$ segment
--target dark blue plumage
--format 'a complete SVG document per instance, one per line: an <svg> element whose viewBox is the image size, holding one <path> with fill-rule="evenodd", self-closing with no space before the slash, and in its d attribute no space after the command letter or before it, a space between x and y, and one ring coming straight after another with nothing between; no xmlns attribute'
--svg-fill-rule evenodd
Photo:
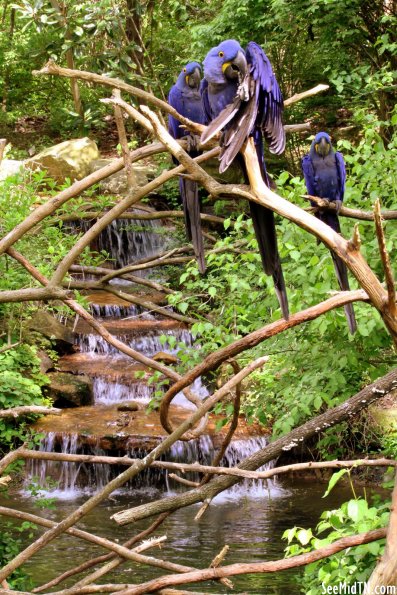
<svg viewBox="0 0 397 595"><path fill-rule="evenodd" d="M271 152L279 154L285 149L285 134L282 122L283 98L268 58L259 45L251 41L244 51L236 40L227 40L210 50L204 61L204 79L201 86L205 115L209 123L201 138L204 143L221 131L220 173L224 172L234 160L248 138L253 137L263 179L268 186L269 182L266 172L263 153L263 138L265 138ZM288 319L289 315L286 291L277 244L274 215L271 210L250 201L250 210L265 272L273 277L275 288L284 318Z"/></svg>
<svg viewBox="0 0 397 595"><path fill-rule="evenodd" d="M324 132L319 132L313 141L308 155L304 156L302 160L302 170L309 195L326 199L336 204L337 212L319 209L315 216L328 225L338 233L341 232L338 214L344 198L346 174L344 159L341 153L333 149L330 136ZM350 290L346 264L331 250L332 257L337 278L341 290ZM356 321L352 304L345 305L345 311L349 326L349 330L353 334L356 330ZM316 206L316 203L312 202L312 206Z"/></svg>
<svg viewBox="0 0 397 595"><path fill-rule="evenodd" d="M195 122L203 124L205 119L199 87L201 78L201 65L196 62L191 62L185 66L169 93L168 102L173 107L182 115ZM185 218L185 225L187 237L192 242L199 269L202 274L206 271L204 255L204 246L200 218L200 207L197 182L179 177L180 193L182 200ZM191 139L189 131L181 126L179 121L170 115L169 120L169 132L176 140L187 136ZM193 149L188 152L193 157L198 154Z"/></svg>

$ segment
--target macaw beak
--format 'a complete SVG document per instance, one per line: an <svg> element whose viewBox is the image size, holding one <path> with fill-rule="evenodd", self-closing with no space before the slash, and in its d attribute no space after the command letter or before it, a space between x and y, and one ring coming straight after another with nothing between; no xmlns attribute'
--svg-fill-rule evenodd
<svg viewBox="0 0 397 595"><path fill-rule="evenodd" d="M234 79L238 78L239 74L244 76L247 70L247 63L245 55L240 49L235 58L231 61L225 62L222 66L222 70L227 79Z"/></svg>
<svg viewBox="0 0 397 595"><path fill-rule="evenodd" d="M323 157L327 156L330 150L331 146L323 136L320 141L320 142L315 144L315 149L318 154Z"/></svg>
<svg viewBox="0 0 397 595"><path fill-rule="evenodd" d="M192 88L199 88L201 79L201 73L200 69L196 67L193 72L189 75L186 75L185 80L187 85Z"/></svg>

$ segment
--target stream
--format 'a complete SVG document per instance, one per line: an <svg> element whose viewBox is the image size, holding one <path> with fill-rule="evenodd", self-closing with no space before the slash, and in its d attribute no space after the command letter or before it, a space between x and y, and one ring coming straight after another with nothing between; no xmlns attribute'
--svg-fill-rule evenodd
<svg viewBox="0 0 397 595"><path fill-rule="evenodd" d="M350 488L337 487L326 500L321 499L326 487L313 481L275 480L265 482L245 482L217 496L199 522L193 521L199 505L175 511L154 534L168 536L161 550L149 550L148 554L199 568L207 567L226 543L231 547L224 563L282 559L285 545L281 538L283 531L294 526L314 527L322 511L339 505L351 496ZM146 369L118 352L80 320L75 323L76 352L59 358L58 368L63 372L88 375L93 381L93 405L66 409L61 416L45 416L35 426L44 435L39 448L48 451L142 457L165 437L156 412L146 413L146 406L153 395L153 387L135 373ZM42 515L55 521L61 520L122 470L117 466L31 461L26 464L26 482L20 493L7 500L0 498L0 504ZM88 296L92 314L123 342L149 357L162 352L171 356L185 346L190 348L194 342L187 327L101 292ZM149 469L114 494L78 523L79 527L121 543L149 525L152 519L120 528L110 517L117 511L187 489L169 479L167 471ZM122 266L164 250L164 234L157 234L159 222L143 222L139 231L129 229L127 222L116 221L100 235L94 248L108 251L116 266ZM103 551L96 546L62 535L25 565L35 584L44 583L66 570ZM296 581L299 570L281 573L233 578L236 593L268 594L298 593ZM177 442L163 458L175 461L210 463L222 437L211 423L209 434L189 443ZM227 466L236 465L245 457L266 445L268 438L260 429L242 423L220 464ZM104 581L139 583L168 572L127 562L111 575L104 576ZM47 497L54 498L55 508L38 511L27 489L33 477ZM170 409L175 423L188 415L190 404L179 394ZM227 592L221 584L206 583L191 588L204 592L221 593ZM203 399L209 392L201 379L197 379L192 389ZM121 280L114 280L126 291L138 293L143 288ZM137 402L137 411L120 410L119 405L126 402ZM46 482L49 477L57 483L48 490ZM72 578L58 588L73 584ZM148 297L153 301L157 297L151 292Z"/></svg>

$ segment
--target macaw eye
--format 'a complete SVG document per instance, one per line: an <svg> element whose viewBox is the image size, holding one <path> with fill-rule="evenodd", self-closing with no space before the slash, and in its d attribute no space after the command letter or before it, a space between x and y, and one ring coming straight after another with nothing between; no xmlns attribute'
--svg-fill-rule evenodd
<svg viewBox="0 0 397 595"><path fill-rule="evenodd" d="M222 58L224 56L224 52L223 51L219 51L218 56Z"/></svg>
<svg viewBox="0 0 397 595"><path fill-rule="evenodd" d="M183 72L185 72L186 74L187 70L186 67L185 69L184 67Z"/></svg>

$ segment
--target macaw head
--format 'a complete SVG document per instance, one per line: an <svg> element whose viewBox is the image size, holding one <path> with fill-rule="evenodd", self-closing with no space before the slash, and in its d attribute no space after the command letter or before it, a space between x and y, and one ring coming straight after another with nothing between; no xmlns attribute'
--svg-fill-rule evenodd
<svg viewBox="0 0 397 595"><path fill-rule="evenodd" d="M319 132L315 137L313 142L314 150L319 156L323 158L327 156L332 148L331 137L325 132Z"/></svg>
<svg viewBox="0 0 397 595"><path fill-rule="evenodd" d="M210 50L204 60L204 77L208 82L218 84L223 84L228 81L238 79L239 75L244 76L247 70L247 62L244 50L236 40L226 40Z"/></svg>
<svg viewBox="0 0 397 595"><path fill-rule="evenodd" d="M178 78L177 82L177 86L181 88L185 86L198 89L200 84L202 73L201 65L197 62L190 62L183 68Z"/></svg>

